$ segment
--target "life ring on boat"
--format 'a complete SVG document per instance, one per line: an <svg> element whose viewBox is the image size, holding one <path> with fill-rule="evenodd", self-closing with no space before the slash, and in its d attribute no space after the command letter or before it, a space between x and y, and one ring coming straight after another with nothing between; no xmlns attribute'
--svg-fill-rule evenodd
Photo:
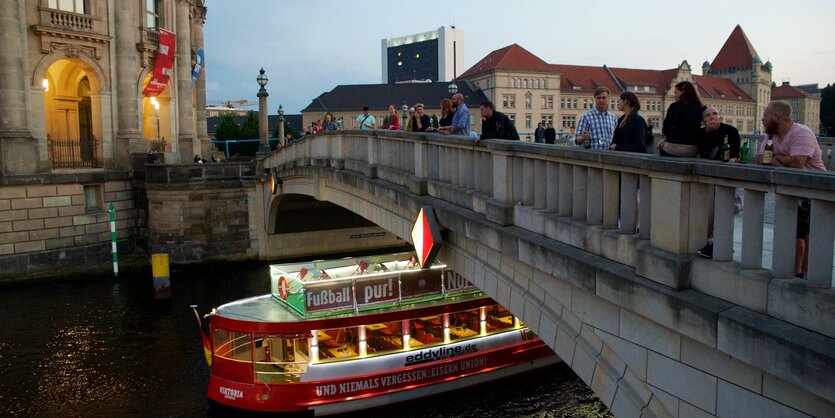
<svg viewBox="0 0 835 418"><path fill-rule="evenodd" d="M278 281L277 286L277 291L279 296L282 300L286 300L288 296L290 291L288 282L285 276L281 276Z"/></svg>

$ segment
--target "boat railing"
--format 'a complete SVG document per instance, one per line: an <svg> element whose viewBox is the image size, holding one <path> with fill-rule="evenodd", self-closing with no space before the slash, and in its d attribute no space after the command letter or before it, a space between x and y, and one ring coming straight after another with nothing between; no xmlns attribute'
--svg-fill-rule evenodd
<svg viewBox="0 0 835 418"><path fill-rule="evenodd" d="M255 381L261 383L295 383L300 381L301 376L307 372L309 362L289 362L267 361L256 361L254 370L255 376Z"/></svg>

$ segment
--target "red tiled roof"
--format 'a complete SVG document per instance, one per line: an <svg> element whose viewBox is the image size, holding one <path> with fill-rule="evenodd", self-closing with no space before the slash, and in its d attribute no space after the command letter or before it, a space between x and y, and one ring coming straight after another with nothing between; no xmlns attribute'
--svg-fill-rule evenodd
<svg viewBox="0 0 835 418"><path fill-rule="evenodd" d="M622 85L629 86L637 85L640 86L655 86L658 94L662 94L669 86L672 80L678 73L678 69L664 70L652 70L638 69L616 68L609 68Z"/></svg>
<svg viewBox="0 0 835 418"><path fill-rule="evenodd" d="M772 99L807 97L816 98L816 97L808 93L793 86L786 84L784 84L771 90L771 95Z"/></svg>
<svg viewBox="0 0 835 418"><path fill-rule="evenodd" d="M493 51L462 74L459 78L466 78L496 69L525 69L548 70L552 68L541 59L515 43L509 46Z"/></svg>
<svg viewBox="0 0 835 418"><path fill-rule="evenodd" d="M599 86L604 86L608 88L613 92L618 92L622 90L608 72L605 67L583 66L572 65L552 64L550 68L561 72L561 91L570 92L568 91L581 92L592 92Z"/></svg>
<svg viewBox="0 0 835 418"><path fill-rule="evenodd" d="M700 96L704 99L733 100L748 102L753 102L753 99L743 90L732 81L728 79L718 77L693 75L694 80L699 89Z"/></svg>
<svg viewBox="0 0 835 418"><path fill-rule="evenodd" d="M757 54L741 27L737 25L732 32L710 65L711 71L720 70L726 70L730 67L739 68L746 68L751 67L753 57Z"/></svg>

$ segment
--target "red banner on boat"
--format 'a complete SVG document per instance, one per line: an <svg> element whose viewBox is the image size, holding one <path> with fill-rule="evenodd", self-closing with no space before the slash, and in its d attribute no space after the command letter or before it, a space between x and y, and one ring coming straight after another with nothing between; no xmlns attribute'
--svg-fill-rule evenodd
<svg viewBox="0 0 835 418"><path fill-rule="evenodd" d="M361 306L366 305L390 301L395 301L399 299L400 293L398 286L397 273L387 277L381 278L365 279L357 280L356 285L356 290L357 304Z"/></svg>
<svg viewBox="0 0 835 418"><path fill-rule="evenodd" d="M155 58L154 70L151 78L148 84L143 91L143 95L147 97L157 96L161 94L166 88L173 71L173 67L176 45L176 35L173 33L164 29L159 29L160 35L159 50Z"/></svg>
<svg viewBox="0 0 835 418"><path fill-rule="evenodd" d="M310 313L314 312L344 308L353 308L352 282L343 280L335 283L319 284L305 284L305 312Z"/></svg>

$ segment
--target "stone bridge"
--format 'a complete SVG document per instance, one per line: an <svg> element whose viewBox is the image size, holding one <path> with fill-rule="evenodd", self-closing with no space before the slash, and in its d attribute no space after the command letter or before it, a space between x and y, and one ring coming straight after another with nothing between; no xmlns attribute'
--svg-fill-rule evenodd
<svg viewBox="0 0 835 418"><path fill-rule="evenodd" d="M475 146L470 139L391 132L343 131L308 137L260 161L250 211L258 230L257 252L266 259L281 243L275 240L279 206L286 196L303 195L340 206L407 240L419 207L430 204L448 235L439 257L527 323L594 391L616 416L744 417L791 416L835 416L835 292L833 288L833 248L835 233L835 176L826 173L586 150L528 143L487 140ZM796 207L800 197L812 198L810 257L807 280L794 278ZM715 259L694 258L695 251L706 243L711 226L715 231ZM734 189L745 189L744 212L734 217ZM272 195L268 179L273 172L281 179ZM765 222L764 213L773 210L773 224Z"/></svg>

